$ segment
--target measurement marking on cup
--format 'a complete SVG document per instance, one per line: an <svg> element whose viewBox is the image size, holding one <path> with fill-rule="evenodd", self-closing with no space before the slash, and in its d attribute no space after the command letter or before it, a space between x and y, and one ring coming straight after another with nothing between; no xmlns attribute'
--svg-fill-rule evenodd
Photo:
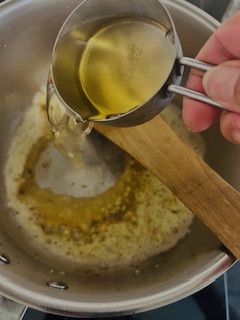
<svg viewBox="0 0 240 320"><path fill-rule="evenodd" d="M128 55L128 59L134 62L136 62L140 61L141 58L144 52L142 48L141 47L136 45L137 44L133 44L131 48L131 54Z"/></svg>
<svg viewBox="0 0 240 320"><path fill-rule="evenodd" d="M134 79L134 78L131 74L127 73L121 73L120 76L120 84L124 86L126 86L132 83Z"/></svg>

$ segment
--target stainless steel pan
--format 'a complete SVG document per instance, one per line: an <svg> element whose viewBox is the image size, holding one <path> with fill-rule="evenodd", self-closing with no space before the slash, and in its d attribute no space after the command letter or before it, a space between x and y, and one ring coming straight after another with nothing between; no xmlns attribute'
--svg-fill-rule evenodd
<svg viewBox="0 0 240 320"><path fill-rule="evenodd" d="M7 206L2 182L0 195L1 199L0 222L0 293L5 296L23 304L42 310L63 315L93 317L109 315L121 315L144 311L171 303L195 292L210 284L236 261L222 246L212 233L199 222L195 221L187 237L167 253L149 259L138 266L141 271L140 275L133 272L133 269L116 270L100 274L82 272L80 266L75 263L70 263L65 259L60 260L35 246L15 223L11 210ZM71 12L82 0L13 0L3 2L0 6L0 70L1 74L0 87L0 132L1 136L0 153L1 181L3 181L2 169L6 159L6 154L12 137L25 109L30 107L33 96L47 80L52 51L55 39L62 24ZM163 1L172 15L185 55L194 57L200 48L211 34L219 25L217 21L193 6L183 1ZM235 188L240 189L239 169L240 149L223 140L218 131L218 124L203 134L206 145L206 161ZM49 270L54 270L54 274Z"/></svg>

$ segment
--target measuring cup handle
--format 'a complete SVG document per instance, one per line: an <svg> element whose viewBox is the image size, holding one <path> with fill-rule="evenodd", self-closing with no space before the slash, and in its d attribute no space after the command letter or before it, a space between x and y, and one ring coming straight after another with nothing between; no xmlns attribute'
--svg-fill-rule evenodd
<svg viewBox="0 0 240 320"><path fill-rule="evenodd" d="M211 105L219 108L223 109L225 108L218 103L210 98L206 95L196 91L188 89L187 88L172 84L168 86L168 91L174 93L182 95L192 99L200 101Z"/></svg>
<svg viewBox="0 0 240 320"><path fill-rule="evenodd" d="M186 66L195 68L206 72L207 71L211 69L214 65L203 62L189 57L180 57L178 60L180 64Z"/></svg>
<svg viewBox="0 0 240 320"><path fill-rule="evenodd" d="M167 90L172 93L176 93L187 97L196 100L212 105L219 108L224 109L224 107L215 101L210 98L206 95L184 87L172 84L170 84ZM180 64L185 66L192 67L205 72L211 69L214 65L206 63L203 62L192 58L186 57L180 57L178 60Z"/></svg>

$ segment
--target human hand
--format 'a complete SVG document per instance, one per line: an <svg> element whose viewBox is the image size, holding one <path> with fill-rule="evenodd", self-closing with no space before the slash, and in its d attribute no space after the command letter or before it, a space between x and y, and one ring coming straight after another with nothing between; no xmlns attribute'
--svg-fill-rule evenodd
<svg viewBox="0 0 240 320"><path fill-rule="evenodd" d="M196 59L216 65L218 65L205 73L195 69L192 69L187 82L186 87L193 90L205 93L211 98L228 110L221 113L220 124L220 130L224 137L233 143L240 144L240 11L224 22L213 34L199 52ZM182 114L185 125L190 131L202 131L210 127L218 115L221 111L217 108L198 101L192 100L184 97Z"/></svg>

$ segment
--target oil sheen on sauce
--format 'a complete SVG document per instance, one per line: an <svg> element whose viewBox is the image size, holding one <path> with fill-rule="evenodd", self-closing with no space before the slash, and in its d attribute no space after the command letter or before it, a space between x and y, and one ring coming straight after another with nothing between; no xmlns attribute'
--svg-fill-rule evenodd
<svg viewBox="0 0 240 320"><path fill-rule="evenodd" d="M82 264L100 266L112 266L130 264L135 261L140 261L171 248L188 232L193 216L191 212L159 181L152 174L142 167L133 159L126 154L121 155L123 164L114 180L104 189L100 192L92 194L85 193L88 189L90 178L79 179L79 172L89 170L94 173L95 167L98 171L96 157L89 157L91 161L77 168L73 167L72 180L67 179L68 165L64 168L61 161L62 154L55 151L54 156L49 160L44 159L43 155L53 144L45 111L45 94L41 92L36 95L31 107L26 112L22 121L17 129L8 153L4 174L8 205L17 213L14 218L22 227L33 241L44 247L46 251L63 258ZM118 163L120 158L117 154L114 161L112 153L106 151L104 160L108 165L108 170L104 172L102 182L98 181L97 185L104 184L106 176L111 176L114 162ZM41 186L37 177L49 176L50 171L57 168L58 158L61 165L58 172L54 172L53 179L59 178L58 183L52 181L52 185ZM54 190L59 185L65 187L64 191ZM76 191L71 193L72 188Z"/></svg>

